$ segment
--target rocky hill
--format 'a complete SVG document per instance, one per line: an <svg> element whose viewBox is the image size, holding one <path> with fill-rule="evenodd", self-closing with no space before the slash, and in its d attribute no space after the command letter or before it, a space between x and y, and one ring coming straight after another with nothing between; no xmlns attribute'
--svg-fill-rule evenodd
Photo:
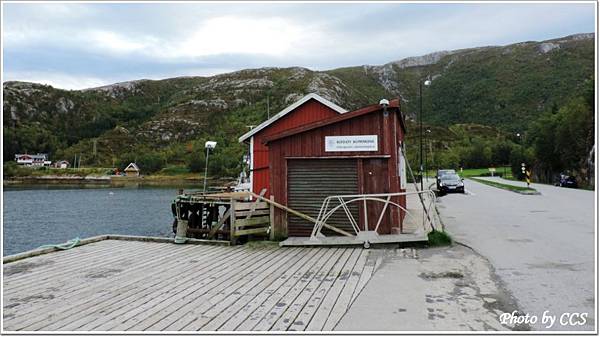
<svg viewBox="0 0 600 337"><path fill-rule="evenodd" d="M84 154L84 164L112 166L125 155L161 151L163 161L174 164L197 149L202 140L211 137L221 142L221 150L237 162L244 148L237 143L237 137L246 131L248 125L256 125L307 93L314 92L350 110L383 98L402 97L403 107L409 118L414 118L417 107L418 82L430 78L433 85L424 89L425 122L444 127L452 124L474 123L492 126L502 131L513 132L524 128L541 113L578 94L582 82L594 75L594 34L580 34L553 40L438 52L418 57L412 57L378 66L361 66L323 71L314 71L300 67L251 69L209 77L183 77L160 80L137 80L82 90L63 90L39 84L19 82L3 83L4 159L11 160L16 152L49 152L52 159L72 158L74 154Z"/></svg>
<svg viewBox="0 0 600 337"><path fill-rule="evenodd" d="M520 130L542 111L556 105L561 105L582 87L584 80L592 77L594 69L594 34L579 34L562 38L539 42L525 42L504 46L495 46L438 52L418 57L412 57L380 66L368 66L338 69L328 72L347 83L360 83L353 88L358 90L368 85L365 76L389 93L401 96L407 104L407 110L411 112L417 111L417 96L419 79L431 78L432 86L424 89L424 102L425 120L439 125L470 122L496 126L502 129L514 131Z"/></svg>

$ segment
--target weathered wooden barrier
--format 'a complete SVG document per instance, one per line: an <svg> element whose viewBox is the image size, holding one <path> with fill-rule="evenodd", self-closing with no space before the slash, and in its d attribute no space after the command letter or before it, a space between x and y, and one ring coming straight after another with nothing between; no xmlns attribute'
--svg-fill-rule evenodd
<svg viewBox="0 0 600 337"><path fill-rule="evenodd" d="M230 240L231 244L236 244L240 238L245 238L258 236L263 237L269 236L271 229L271 222L272 206L260 199L250 200L250 194L243 192L230 192L226 193L183 193L178 195L173 202L172 209L175 218L173 229L176 235L176 241L184 242L185 238ZM266 193L262 191L261 198Z"/></svg>

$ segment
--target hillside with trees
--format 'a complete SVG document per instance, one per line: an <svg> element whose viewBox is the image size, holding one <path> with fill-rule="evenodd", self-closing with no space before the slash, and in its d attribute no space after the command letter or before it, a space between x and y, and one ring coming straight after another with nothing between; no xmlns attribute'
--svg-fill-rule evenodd
<svg viewBox="0 0 600 337"><path fill-rule="evenodd" d="M415 123L419 109L418 84L429 78L432 84L423 88L423 117L427 130L425 143L431 167L483 167L530 162L538 179L549 182L559 172L570 171L583 180L590 176L589 161L594 152L594 34L580 34L552 40L440 52L396 61L380 66L361 66L323 71L314 71L300 67L251 69L209 77L185 77L160 80L138 80L82 90L63 90L44 85L21 82L3 83L4 165L14 160L14 153L48 153L53 161L81 156L82 167L123 167L131 161L137 162L145 174L166 170L204 172L204 140L215 140L220 144L210 162L210 171L220 176L236 176L241 170L242 156L248 149L236 140L252 125L257 125L306 94L314 92L349 110L377 102L382 98L400 97L409 128L409 160L415 169L418 155Z"/></svg>

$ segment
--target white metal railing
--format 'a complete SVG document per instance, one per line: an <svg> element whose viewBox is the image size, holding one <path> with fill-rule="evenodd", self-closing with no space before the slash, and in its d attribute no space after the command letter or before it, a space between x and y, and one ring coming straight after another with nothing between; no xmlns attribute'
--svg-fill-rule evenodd
<svg viewBox="0 0 600 337"><path fill-rule="evenodd" d="M377 233L379 227L390 205L398 208L405 213L404 221L408 217L418 223L416 215L411 213L407 208L393 201L392 198L403 196L409 197L415 195L420 199L420 203L423 210L422 223L423 229L426 233L431 229L437 228L436 218L433 211L436 198L435 193L432 190L404 192L394 193L366 194L328 196L324 199L311 234L311 238L323 237L322 228L326 225L329 218L337 211L341 208L346 215L357 237L361 232L372 232ZM374 230L370 231L367 207L367 201L383 203L383 207L374 228ZM357 221L352 214L348 206L350 203L362 203L364 219L363 224L363 229L361 229ZM332 207L332 201L336 201L340 203ZM425 197L429 199L426 204ZM430 228L426 228L427 222Z"/></svg>

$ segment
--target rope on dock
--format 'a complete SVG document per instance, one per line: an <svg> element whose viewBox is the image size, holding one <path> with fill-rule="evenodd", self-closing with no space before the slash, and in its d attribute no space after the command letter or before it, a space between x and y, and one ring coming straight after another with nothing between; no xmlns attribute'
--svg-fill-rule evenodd
<svg viewBox="0 0 600 337"><path fill-rule="evenodd" d="M53 248L61 250L65 250L70 249L76 246L80 243L80 239L81 238L77 237L73 239L61 244L51 245L53 244L44 245L39 247L39 249L49 248Z"/></svg>
<svg viewBox="0 0 600 337"><path fill-rule="evenodd" d="M175 236L174 241L174 243L179 244L181 244L185 243L188 239L187 237L181 236Z"/></svg>

